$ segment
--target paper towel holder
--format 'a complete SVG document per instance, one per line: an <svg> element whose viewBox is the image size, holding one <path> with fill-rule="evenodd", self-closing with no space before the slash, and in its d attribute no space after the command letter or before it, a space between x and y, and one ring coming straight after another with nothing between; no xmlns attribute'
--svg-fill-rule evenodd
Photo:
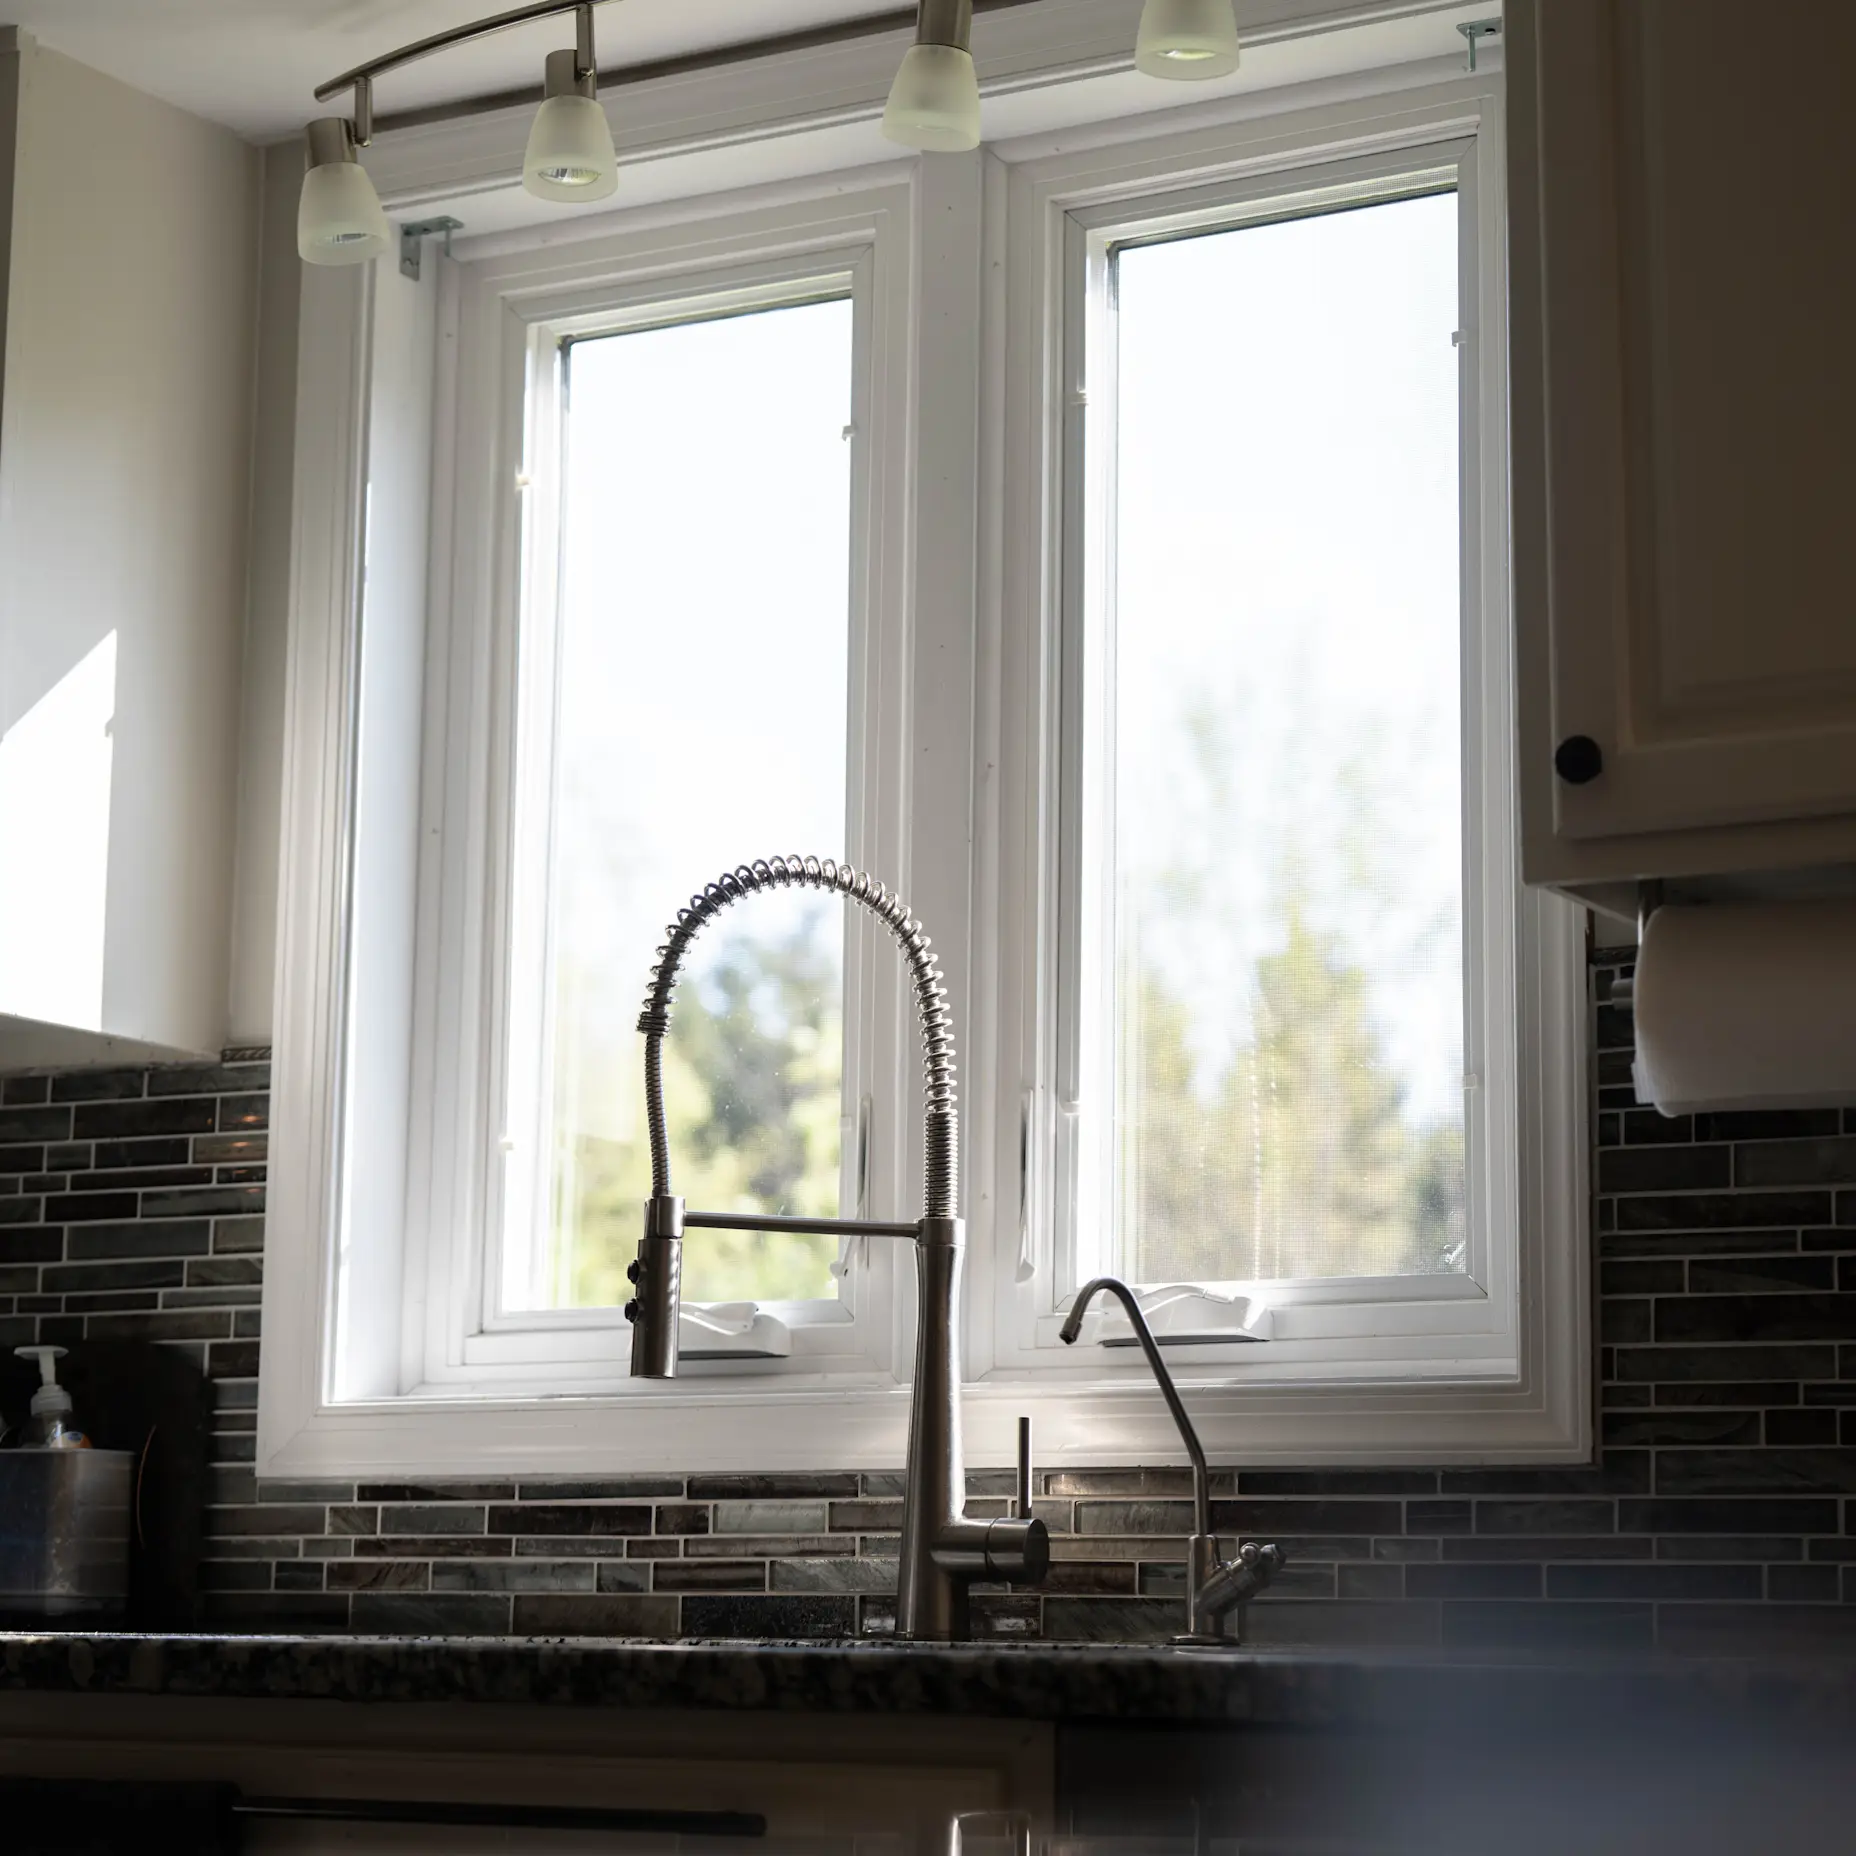
<svg viewBox="0 0 1856 1856"><path fill-rule="evenodd" d="M1664 903L1664 885L1662 879L1641 879L1637 885L1637 944L1640 951L1644 942L1650 919ZM1634 1005L1634 975L1626 975L1613 982L1608 997L1609 1003L1628 1008Z"/></svg>
<svg viewBox="0 0 1856 1856"><path fill-rule="evenodd" d="M1637 937L1640 948L1643 942L1651 916L1662 906L1664 899L1664 887L1662 879L1643 879L1638 883Z"/></svg>

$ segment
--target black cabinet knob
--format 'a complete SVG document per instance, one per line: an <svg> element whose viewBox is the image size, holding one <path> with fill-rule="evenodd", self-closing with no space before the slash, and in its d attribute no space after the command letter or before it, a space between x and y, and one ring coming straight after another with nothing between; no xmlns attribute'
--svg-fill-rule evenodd
<svg viewBox="0 0 1856 1856"><path fill-rule="evenodd" d="M1558 744L1554 756L1555 771L1562 780L1572 785L1583 785L1598 777L1603 769L1603 755L1599 744L1590 737L1582 734L1569 736Z"/></svg>

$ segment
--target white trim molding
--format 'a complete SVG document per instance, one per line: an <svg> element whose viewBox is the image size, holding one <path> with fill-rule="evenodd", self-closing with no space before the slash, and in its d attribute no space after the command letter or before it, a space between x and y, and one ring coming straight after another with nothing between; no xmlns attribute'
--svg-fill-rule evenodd
<svg viewBox="0 0 1856 1856"><path fill-rule="evenodd" d="M1291 90L1259 89L1063 135L1060 155L1036 111L1013 119L1026 138L974 156L839 166L818 175L720 191L722 169L657 164L666 197L548 230L488 217L414 285L394 272L306 271L299 365L271 1187L257 1457L267 1477L895 1468L905 1456L912 1298L880 1297L882 1335L827 1370L717 1362L667 1384L624 1380L611 1322L577 1325L582 1358L516 1375L431 1372L433 1335L453 1332L459 1285L428 1269L435 1232L458 1244L483 1206L454 1134L483 1091L433 1026L483 1035L497 877L487 761L472 772L459 744L492 740L492 626L465 621L498 583L496 523L464 536L495 458L468 434L495 420L455 387L468 293L491 275L543 294L608 251L657 251L667 277L705 249L720 264L742 224L786 225L792 250L890 248L871 324L897 405L869 571L890 587L896 645L864 699L893 744L863 800L868 832L943 955L967 1077L969 1456L978 1465L1012 1461L1017 1414L1033 1414L1043 1465L1181 1461L1171 1425L1136 1361L1091 1349L1060 1364L1028 1357L1010 1331L1014 1267L1048 1231L1050 759L1056 715L1046 659L1058 562L1051 393L1060 392L1061 311L1035 269L1040 243L1076 199L1187 172L1192 183L1470 136L1485 174L1499 171L1497 88L1488 79L1441 82L1443 59L1363 78L1357 33L1417 34L1428 57L1458 11L1425 5L1331 8L1277 0L1306 45L1317 17L1353 61ZM1554 899L1513 893L1497 940L1513 1015L1515 1145L1503 1188L1518 1246L1503 1282L1501 1370L1480 1341L1451 1368L1447 1320L1420 1346L1334 1355L1319 1377L1230 1362L1232 1349L1176 1349L1179 1378L1215 1457L1258 1464L1563 1462L1590 1455L1587 1013L1577 913ZM510 201L521 149L492 117L394 136L370 161L392 206L471 193ZM921 1171L915 1096L884 1081L910 1051L905 995L876 948L866 1000L877 1103L871 1179L899 1213ZM1486 499L1473 566L1482 599L1506 613L1505 487L1499 477L1502 356L1492 338L1477 351L1487 395L1472 497ZM1506 640L1470 669L1484 679L1486 791L1512 791ZM1074 0L1033 15L1131 35L1132 0ZM751 112L706 134L755 156L780 138ZM1512 807L1496 803L1465 822L1511 859ZM420 1134L414 1105L441 1101L454 1086L452 1133ZM1476 194L1479 237L1501 243L1499 188ZM1478 327L1501 329L1500 273L1477 302Z"/></svg>
<svg viewBox="0 0 1856 1856"><path fill-rule="evenodd" d="M483 1461L481 1424L511 1435L515 1461L595 1467L700 1454L710 1430L722 1458L761 1455L755 1424L787 1431L786 1402L863 1403L877 1461L898 1457L903 1418L884 1419L907 1376L910 1312L898 1306L896 1254L879 1245L858 1265L855 1303L794 1334L777 1418L769 1408L766 1363L705 1362L668 1387L629 1382L616 1310L534 1322L528 1339L482 1322L484 1234L497 1215L483 1157L501 1093L495 1061L508 894L509 616L523 595L509 442L522 431L525 361L534 333L632 299L774 275L842 275L859 307L857 606L872 615L854 642L852 853L893 880L929 920L965 924L971 692L975 404L943 379L966 379L979 293L978 157L924 167L901 165L604 217L605 237L561 247L535 237L462 242L417 284L385 275L305 300L313 330L301 361L296 565L278 1051L280 1116L266 1297L275 1336L262 1361L260 1458L277 1474ZM883 941L855 922L847 974L854 1096L869 1103L865 1152L871 1211L899 1215L921 1165L908 993ZM369 421L421 366L438 377L416 445ZM564 1426L562 1396L656 1410L654 1425ZM388 679L398 696L397 753L381 752L379 672L423 667ZM400 880L375 856L365 894L351 873L370 836L396 838ZM939 940L957 1008L965 985L963 934ZM369 980L410 948L395 1010ZM921 794L934 793L949 825L918 831Z"/></svg>

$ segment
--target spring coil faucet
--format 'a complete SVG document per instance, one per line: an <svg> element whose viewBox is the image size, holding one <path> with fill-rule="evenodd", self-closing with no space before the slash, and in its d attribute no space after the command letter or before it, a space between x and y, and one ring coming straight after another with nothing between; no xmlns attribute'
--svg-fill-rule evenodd
<svg viewBox="0 0 1856 1856"><path fill-rule="evenodd" d="M919 1303L898 1590L897 1635L945 1641L968 1634L968 1587L977 1580L1035 1582L1045 1575L1049 1559L1048 1532L1021 1498L1022 1514L992 1521L966 1517L957 1319L965 1227L958 1214L958 1104L951 1015L939 963L923 926L881 882L831 859L791 856L743 864L709 884L679 912L658 952L638 1026L645 1039L645 1089L653 1184L636 1259L627 1269L637 1293L624 1312L633 1325L631 1372L635 1377L670 1378L676 1374L682 1238L688 1229L831 1233L914 1239ZM792 887L825 890L862 905L883 922L902 949L915 998L924 1052L926 1178L923 1216L914 1223L690 1212L673 1190L663 1092L663 1048L681 966L693 937L729 904L762 891ZM1028 1490L1029 1429L1021 1423L1019 1484Z"/></svg>

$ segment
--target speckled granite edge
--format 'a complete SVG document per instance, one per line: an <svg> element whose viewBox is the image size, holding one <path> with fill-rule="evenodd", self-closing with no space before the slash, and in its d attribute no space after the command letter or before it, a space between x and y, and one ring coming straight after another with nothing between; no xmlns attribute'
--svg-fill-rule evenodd
<svg viewBox="0 0 1856 1856"><path fill-rule="evenodd" d="M704 1642L652 1643L583 1639L142 1636L0 1633L0 1691L399 1703L468 1702L552 1706L988 1717L1059 1721L1393 1728L1442 1719L1624 1717L1756 1709L1764 1720L1856 1725L1856 1663L1691 1661L1571 1662L1194 1652L1159 1648Z"/></svg>

